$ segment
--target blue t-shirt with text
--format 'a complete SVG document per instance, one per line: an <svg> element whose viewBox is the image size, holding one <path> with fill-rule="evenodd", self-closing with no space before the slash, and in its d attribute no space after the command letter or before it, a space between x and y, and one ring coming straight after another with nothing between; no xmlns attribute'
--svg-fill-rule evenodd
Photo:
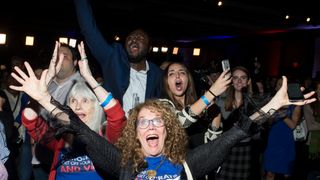
<svg viewBox="0 0 320 180"><path fill-rule="evenodd" d="M147 161L148 167L137 175L136 180L176 180L180 179L180 175L182 170L182 165L178 164L174 164L166 158L164 156L161 156L157 157L146 157L145 160ZM156 176L152 178L149 178L148 175L148 170L155 170L156 172Z"/></svg>
<svg viewBox="0 0 320 180"><path fill-rule="evenodd" d="M69 179L86 180L93 179L98 180L102 180L102 179L96 171L94 166L91 160L90 159L84 152L74 151L73 150L64 148L65 149L62 149L60 154L59 157L58 165L57 169L56 180L64 180Z"/></svg>

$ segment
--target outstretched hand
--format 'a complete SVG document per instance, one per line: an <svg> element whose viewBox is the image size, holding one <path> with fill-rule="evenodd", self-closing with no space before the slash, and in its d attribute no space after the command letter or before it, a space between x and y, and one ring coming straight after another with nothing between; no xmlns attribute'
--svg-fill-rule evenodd
<svg viewBox="0 0 320 180"><path fill-rule="evenodd" d="M287 86L287 78L284 76L282 76L282 80L283 79L281 88L280 88L270 102L272 108L277 110L284 106L289 105L297 105L299 106L312 103L312 102L316 101L316 98L309 98L316 92L312 91L304 95L304 98L306 98L302 101L293 102L289 100L289 97L287 91L288 87Z"/></svg>
<svg viewBox="0 0 320 180"><path fill-rule="evenodd" d="M229 86L232 80L230 70L225 70L227 71L222 72L218 78L210 88L210 91L214 93L217 96L221 95Z"/></svg>
<svg viewBox="0 0 320 180"><path fill-rule="evenodd" d="M20 67L15 66L14 68L16 71L16 73L12 71L11 75L13 78L17 80L17 82L21 84L21 86L17 86L11 85L9 87L14 90L18 91L22 91L29 95L32 98L39 102L40 101L46 97L50 96L48 92L47 86L46 83L46 77L48 73L47 69L42 72L40 80L38 79L37 78L33 70L28 62L24 62L24 64L27 70L28 74L28 75L19 68Z"/></svg>
<svg viewBox="0 0 320 180"><path fill-rule="evenodd" d="M46 85L49 85L50 82L56 75L61 69L62 64L64 57L64 55L58 53L60 47L60 43L57 41L56 40L54 51L53 50L52 58L50 62L48 72L46 76L45 81Z"/></svg>
<svg viewBox="0 0 320 180"><path fill-rule="evenodd" d="M78 46L78 48L81 58L80 62L79 60L78 62L80 74L87 80L90 78L88 77L92 77L92 74L89 66L87 57L86 55L83 41L81 41L81 42Z"/></svg>

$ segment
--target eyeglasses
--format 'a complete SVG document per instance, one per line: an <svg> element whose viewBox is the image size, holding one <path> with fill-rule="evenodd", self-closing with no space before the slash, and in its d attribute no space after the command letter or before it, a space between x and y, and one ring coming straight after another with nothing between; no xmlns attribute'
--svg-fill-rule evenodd
<svg viewBox="0 0 320 180"><path fill-rule="evenodd" d="M142 128L140 129L144 129L148 127L149 127L151 121L152 123L152 125L156 127L160 127L164 126L164 121L160 118L156 118L152 119L143 119L137 120L137 127Z"/></svg>

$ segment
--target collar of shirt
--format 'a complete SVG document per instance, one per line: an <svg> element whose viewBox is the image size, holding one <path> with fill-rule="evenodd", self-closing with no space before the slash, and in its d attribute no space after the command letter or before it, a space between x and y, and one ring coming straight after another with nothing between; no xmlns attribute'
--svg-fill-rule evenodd
<svg viewBox="0 0 320 180"><path fill-rule="evenodd" d="M53 83L57 86L64 86L64 85L69 83L73 80L77 80L82 78L82 77L78 71L77 71L72 75L65 81L61 83L58 83L56 80L56 78L53 79L51 83Z"/></svg>
<svg viewBox="0 0 320 180"><path fill-rule="evenodd" d="M149 70L150 69L148 61L145 61L146 65L146 70L144 70L136 71L135 69L131 68L130 69L135 72L139 73L143 73L146 74Z"/></svg>

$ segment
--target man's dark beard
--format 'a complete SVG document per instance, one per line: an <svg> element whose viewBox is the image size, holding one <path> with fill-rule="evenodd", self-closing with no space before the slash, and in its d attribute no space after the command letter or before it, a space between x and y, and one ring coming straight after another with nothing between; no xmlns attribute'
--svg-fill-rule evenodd
<svg viewBox="0 0 320 180"><path fill-rule="evenodd" d="M142 62L145 58L145 55L144 57L140 56L138 56L134 58L130 57L128 59L130 63L138 63Z"/></svg>
<svg viewBox="0 0 320 180"><path fill-rule="evenodd" d="M146 58L146 56L147 52L143 52L139 53L136 57L132 57L129 53L128 56L128 61L131 63L139 63L145 60Z"/></svg>

